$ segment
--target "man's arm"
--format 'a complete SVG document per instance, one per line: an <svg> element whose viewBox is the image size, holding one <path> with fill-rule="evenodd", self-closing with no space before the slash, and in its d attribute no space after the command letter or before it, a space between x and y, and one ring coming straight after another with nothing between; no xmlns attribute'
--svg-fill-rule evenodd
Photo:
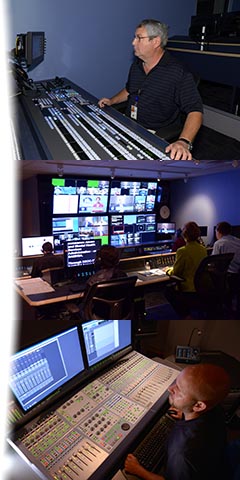
<svg viewBox="0 0 240 480"><path fill-rule="evenodd" d="M180 138L184 138L190 142L194 142L193 141L199 130L202 124L203 118L203 114L200 112L190 112L187 116L184 124L183 129L179 137ZM192 155L188 148L188 145L185 141L178 140L166 146L165 152L170 154L170 158L177 160L192 160Z"/></svg>
<svg viewBox="0 0 240 480"><path fill-rule="evenodd" d="M129 454L126 459L125 462L125 467L126 473L128 473L136 475L142 479L145 480L165 480L163 476L155 474L147 470L143 467L140 464L135 456L131 454Z"/></svg>
<svg viewBox="0 0 240 480"><path fill-rule="evenodd" d="M99 100L98 104L102 109L105 105L109 106L127 101L129 95L127 90L125 89L127 88L123 88L122 90L112 97L110 98L106 98L104 97Z"/></svg>

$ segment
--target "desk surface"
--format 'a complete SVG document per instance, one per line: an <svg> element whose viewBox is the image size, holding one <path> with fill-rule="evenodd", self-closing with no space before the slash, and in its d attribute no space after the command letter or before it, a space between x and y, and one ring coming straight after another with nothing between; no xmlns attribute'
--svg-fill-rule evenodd
<svg viewBox="0 0 240 480"><path fill-rule="evenodd" d="M15 283L15 288L17 292L28 304L28 305L36 307L56 303L74 300L83 298L84 291L72 292L71 289L71 284L67 284L57 288L53 289L53 291L47 292L45 291L37 293L29 294L24 293L24 290ZM170 277L165 274L166 273L161 273L160 269L152 269L148 271L141 270L139 271L135 271L127 272L128 276L132 276L136 275L138 278L136 285L136 287L142 287L153 284L165 282L169 281ZM28 277L22 279L24 283L25 279L29 281Z"/></svg>

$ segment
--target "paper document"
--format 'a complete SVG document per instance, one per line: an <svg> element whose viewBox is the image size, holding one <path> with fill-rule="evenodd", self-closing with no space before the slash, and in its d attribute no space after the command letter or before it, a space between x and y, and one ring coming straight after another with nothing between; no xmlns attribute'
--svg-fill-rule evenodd
<svg viewBox="0 0 240 480"><path fill-rule="evenodd" d="M37 278L15 280L15 282L18 287L22 290L25 295L35 294L39 293L52 292L54 291L54 289L50 284L39 277L35 277Z"/></svg>
<svg viewBox="0 0 240 480"><path fill-rule="evenodd" d="M165 271L159 268L154 268L156 269L144 270L138 272L138 273L143 275L147 277L148 276L156 275L160 275L161 276L166 275L166 272L163 272Z"/></svg>

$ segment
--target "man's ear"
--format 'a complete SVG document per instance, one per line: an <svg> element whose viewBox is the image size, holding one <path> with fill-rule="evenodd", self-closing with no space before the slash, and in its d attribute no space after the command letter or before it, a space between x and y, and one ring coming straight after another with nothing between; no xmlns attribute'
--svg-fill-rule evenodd
<svg viewBox="0 0 240 480"><path fill-rule="evenodd" d="M193 409L193 411L196 412L204 412L202 411L206 410L207 406L205 402L203 401L198 401L194 404Z"/></svg>

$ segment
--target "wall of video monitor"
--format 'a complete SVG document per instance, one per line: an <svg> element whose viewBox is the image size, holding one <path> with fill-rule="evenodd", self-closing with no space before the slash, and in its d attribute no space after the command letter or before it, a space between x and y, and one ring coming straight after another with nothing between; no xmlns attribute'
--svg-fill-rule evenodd
<svg viewBox="0 0 240 480"><path fill-rule="evenodd" d="M63 251L64 242L78 238L82 240L89 239L100 239L102 245L109 243L118 247L130 245L139 245L156 241L157 223L156 208L161 200L163 187L155 180L141 180L78 178L51 178L52 190L52 232L55 252Z"/></svg>

